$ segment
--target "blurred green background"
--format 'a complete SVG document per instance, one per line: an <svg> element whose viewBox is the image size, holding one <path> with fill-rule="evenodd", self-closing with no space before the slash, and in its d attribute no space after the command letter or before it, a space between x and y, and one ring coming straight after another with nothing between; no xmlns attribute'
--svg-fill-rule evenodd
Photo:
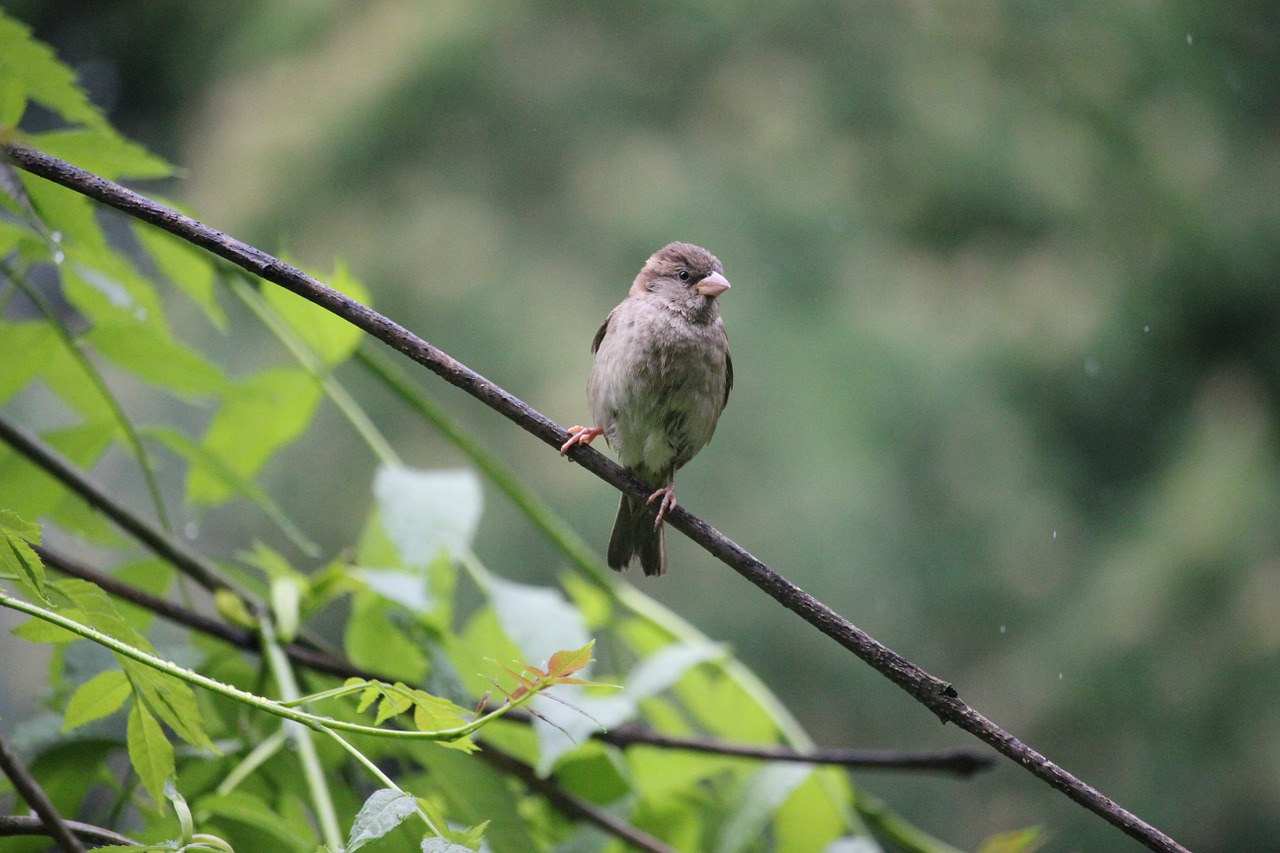
<svg viewBox="0 0 1280 853"><path fill-rule="evenodd" d="M374 294L375 306L565 425L584 421L590 337L652 251L673 238L702 244L721 257L734 288L723 300L738 380L715 441L678 477L682 503L884 642L947 681L982 712L1196 851L1280 850L1280 4L1241 2L431 2L238 2L177 4L154 2L0 2L74 67L115 124L185 170L184 179L158 188L216 227L321 270L341 257ZM633 581L739 652L827 745L916 748L974 744L676 534L668 578ZM857 780L920 826L965 848L1000 830L1043 823L1053 851L1127 849L1136 845L1008 763L972 782L862 774ZM375 462L334 414L272 466L270 486L332 553L353 541ZM423 380L602 550L617 497L609 488L460 394ZM500 499L492 500L479 552L494 571L545 583L562 568L555 553ZM364 392L410 463L455 466L459 456L391 403ZM200 547L224 555L269 529L227 509L206 519Z"/></svg>

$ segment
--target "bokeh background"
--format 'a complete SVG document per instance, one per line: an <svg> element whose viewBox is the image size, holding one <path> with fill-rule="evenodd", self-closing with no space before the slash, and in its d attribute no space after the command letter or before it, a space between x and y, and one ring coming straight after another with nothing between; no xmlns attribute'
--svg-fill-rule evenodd
<svg viewBox="0 0 1280 853"><path fill-rule="evenodd" d="M898 2L313 2L5 2L0 4L57 49L118 127L183 168L181 180L147 188L179 200L209 224L321 270L341 259L372 290L375 306L564 424L584 421L589 339L651 251L674 238L705 244L722 259L734 288L723 300L738 380L715 441L678 478L682 502L873 635L954 685L980 711L1197 851L1280 850L1280 5L1202 0ZM826 745L919 748L973 744L677 535L670 576L642 587L738 651ZM972 782L862 774L858 782L921 827L967 849L999 830L1042 824L1054 851L1128 849L1137 845L1007 763ZM331 553L353 541L375 462L335 414L270 468L271 488ZM475 403L433 383L451 409L603 550L615 493ZM563 567L554 551L498 498L488 507L479 550L493 571L548 583ZM413 465L456 466L458 455L396 406L360 390ZM207 519L201 547L226 555L264 531L229 509Z"/></svg>

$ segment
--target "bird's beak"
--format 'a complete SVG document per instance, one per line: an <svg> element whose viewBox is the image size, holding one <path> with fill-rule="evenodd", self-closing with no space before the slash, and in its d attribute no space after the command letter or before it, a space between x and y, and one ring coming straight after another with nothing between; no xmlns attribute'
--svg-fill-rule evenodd
<svg viewBox="0 0 1280 853"><path fill-rule="evenodd" d="M696 289L699 294L711 298L716 297L730 288L730 284L723 275L717 272L713 272L704 278L697 284Z"/></svg>

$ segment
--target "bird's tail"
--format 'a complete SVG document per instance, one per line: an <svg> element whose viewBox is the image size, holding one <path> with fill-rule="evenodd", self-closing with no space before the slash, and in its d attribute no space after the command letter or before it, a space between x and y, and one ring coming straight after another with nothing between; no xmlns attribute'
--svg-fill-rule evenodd
<svg viewBox="0 0 1280 853"><path fill-rule="evenodd" d="M608 566L617 571L625 570L637 556L646 576L656 576L664 574L667 568L667 557L665 539L665 525L654 526L655 514L645 501L623 495L621 499L608 547L607 558Z"/></svg>

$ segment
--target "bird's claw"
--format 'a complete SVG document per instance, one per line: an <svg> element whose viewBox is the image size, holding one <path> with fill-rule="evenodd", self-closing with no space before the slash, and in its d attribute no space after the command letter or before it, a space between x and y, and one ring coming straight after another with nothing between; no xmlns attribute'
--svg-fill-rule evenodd
<svg viewBox="0 0 1280 853"><path fill-rule="evenodd" d="M598 428L576 425L567 429L571 437L560 447L560 454L565 455L572 447L580 445L589 445L593 439L603 434L603 430Z"/></svg>
<svg viewBox="0 0 1280 853"><path fill-rule="evenodd" d="M662 524L666 514L676 506L676 502L674 485L669 485L652 493L648 499L646 504L651 504L661 496L655 521L654 527L655 531Z"/></svg>

